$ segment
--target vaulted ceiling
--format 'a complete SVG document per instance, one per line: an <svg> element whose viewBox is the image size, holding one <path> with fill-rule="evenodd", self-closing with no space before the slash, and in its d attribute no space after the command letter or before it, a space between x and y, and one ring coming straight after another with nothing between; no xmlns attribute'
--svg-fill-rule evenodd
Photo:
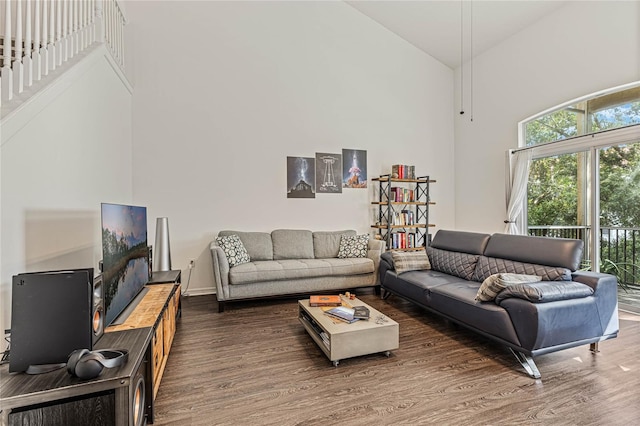
<svg viewBox="0 0 640 426"><path fill-rule="evenodd" d="M453 69L459 67L462 61L468 61L472 54L476 56L487 50L548 14L565 5L568 1L512 0L508 1L478 0L457 0L379 1L362 0L346 2L351 6L389 30Z"/></svg>

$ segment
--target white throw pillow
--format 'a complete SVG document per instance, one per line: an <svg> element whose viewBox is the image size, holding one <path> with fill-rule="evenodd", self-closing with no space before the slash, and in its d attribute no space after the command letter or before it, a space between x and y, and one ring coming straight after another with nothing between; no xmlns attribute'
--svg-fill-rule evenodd
<svg viewBox="0 0 640 426"><path fill-rule="evenodd" d="M369 237L368 233L363 235L350 236L342 235L339 248L338 254L338 258L362 258L367 257Z"/></svg>
<svg viewBox="0 0 640 426"><path fill-rule="evenodd" d="M229 235L229 236L216 237L216 242L223 250L228 260L230 267L240 264L250 262L250 258L246 249L240 239L237 235Z"/></svg>

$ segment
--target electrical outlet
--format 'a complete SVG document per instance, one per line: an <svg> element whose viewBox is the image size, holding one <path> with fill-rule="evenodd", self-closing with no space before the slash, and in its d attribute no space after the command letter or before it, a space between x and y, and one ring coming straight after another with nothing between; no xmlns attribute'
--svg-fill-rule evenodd
<svg viewBox="0 0 640 426"><path fill-rule="evenodd" d="M193 269L195 266L195 259L191 259L189 262L189 269Z"/></svg>

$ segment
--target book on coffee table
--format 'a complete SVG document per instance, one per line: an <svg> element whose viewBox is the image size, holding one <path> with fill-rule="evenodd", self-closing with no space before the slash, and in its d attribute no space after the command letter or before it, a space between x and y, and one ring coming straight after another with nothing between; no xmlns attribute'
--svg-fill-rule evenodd
<svg viewBox="0 0 640 426"><path fill-rule="evenodd" d="M338 295L311 295L309 301L309 305L314 307L331 306L342 306L342 298Z"/></svg>
<svg viewBox="0 0 640 426"><path fill-rule="evenodd" d="M324 312L326 314L332 317L348 323L352 323L359 320L354 317L354 309L343 306L338 306Z"/></svg>
<svg viewBox="0 0 640 426"><path fill-rule="evenodd" d="M355 306L353 307L354 313L354 318L368 320L370 316L370 313L368 308L364 306Z"/></svg>

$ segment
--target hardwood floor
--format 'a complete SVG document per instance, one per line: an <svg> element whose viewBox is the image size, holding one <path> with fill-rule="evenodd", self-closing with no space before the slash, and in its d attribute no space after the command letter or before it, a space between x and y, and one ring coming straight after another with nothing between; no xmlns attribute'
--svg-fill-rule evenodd
<svg viewBox="0 0 640 426"><path fill-rule="evenodd" d="M618 297L620 308L629 312L640 314L640 287L634 286L629 286L625 289L619 288L618 291Z"/></svg>
<svg viewBox="0 0 640 426"><path fill-rule="evenodd" d="M483 424L624 425L636 424L640 418L640 316L621 312L619 337L600 343L600 354L591 354L588 345L537 357L536 362L543 377L539 380L530 379L508 350L422 310L397 297L383 301L373 294L358 293L359 297L400 324L400 347L388 358L379 354L343 360L335 369L297 321L297 301L293 299L273 300L227 305L224 313L218 314L214 296L185 297L182 302L183 312L156 401L156 425L323 425L330 424L363 425L417 425L422 424L461 425Z"/></svg>

